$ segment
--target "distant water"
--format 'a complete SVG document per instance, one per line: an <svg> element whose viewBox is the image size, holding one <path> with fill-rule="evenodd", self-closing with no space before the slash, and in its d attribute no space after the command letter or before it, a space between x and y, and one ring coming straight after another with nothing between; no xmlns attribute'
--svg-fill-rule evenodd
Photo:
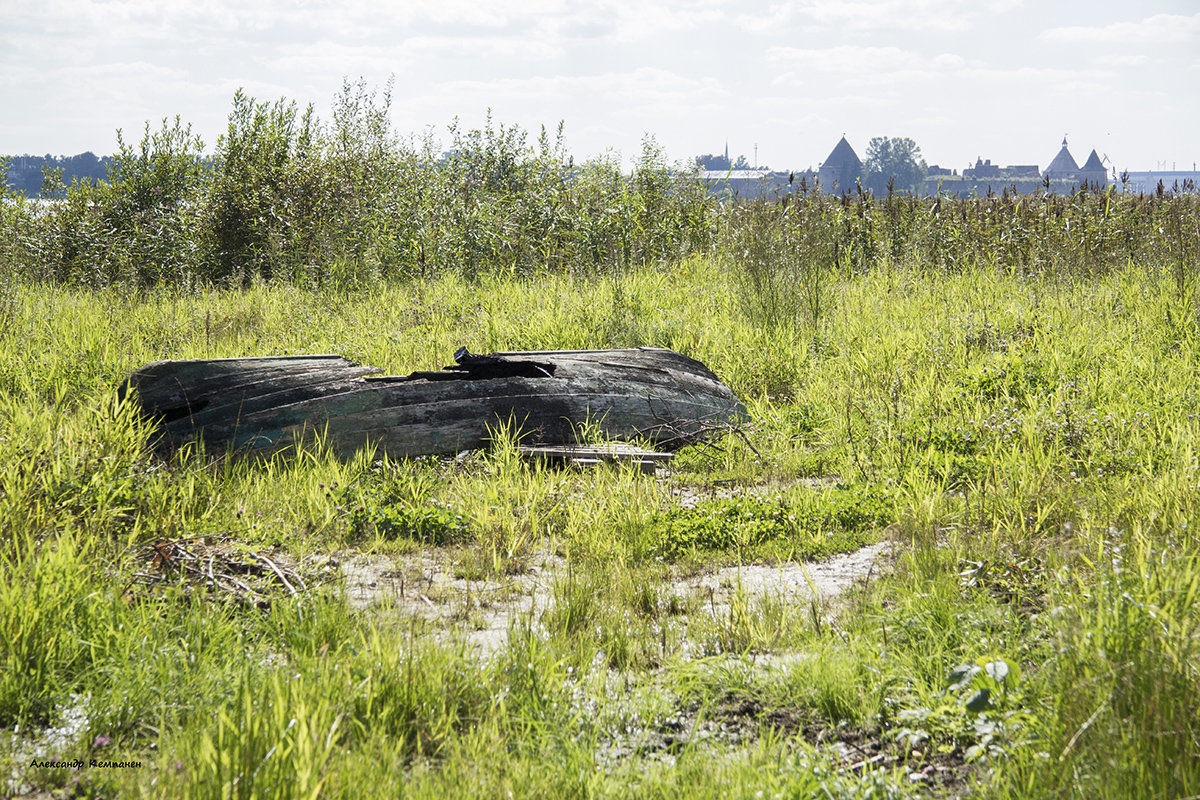
<svg viewBox="0 0 1200 800"><path fill-rule="evenodd" d="M32 208L35 213L48 211L66 201L58 198L24 198L4 197L3 202L7 205L13 206L22 203Z"/></svg>

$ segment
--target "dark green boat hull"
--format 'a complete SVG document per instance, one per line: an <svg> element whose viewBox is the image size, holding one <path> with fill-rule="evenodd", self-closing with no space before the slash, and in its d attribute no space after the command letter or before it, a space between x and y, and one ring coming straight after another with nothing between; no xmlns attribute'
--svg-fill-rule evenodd
<svg viewBox="0 0 1200 800"><path fill-rule="evenodd" d="M406 376L380 376L379 370L332 355L166 361L151 363L135 371L120 389L122 396L132 393L144 416L156 422L155 447L164 453L201 438L209 452L227 450L271 455L318 437L338 454L349 455L368 445L391 457L452 454L485 446L499 427L508 425L524 444L574 444L585 425L604 438L621 441L644 440L668 451L696 441L745 419L745 409L728 387L700 362L664 348L636 348L619 350L553 351L473 355L460 350L455 364L439 372L416 372Z"/></svg>

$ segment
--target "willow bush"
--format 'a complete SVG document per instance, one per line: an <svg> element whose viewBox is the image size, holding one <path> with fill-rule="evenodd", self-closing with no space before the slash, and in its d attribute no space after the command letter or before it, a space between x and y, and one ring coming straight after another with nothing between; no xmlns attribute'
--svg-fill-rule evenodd
<svg viewBox="0 0 1200 800"><path fill-rule="evenodd" d="M202 157L202 144L178 118L146 133L139 146L128 146L122 138L107 181L64 186L50 178L47 194L60 202L39 203L7 196L0 215L5 262L21 278L70 285L247 284L257 280L314 283L418 277L449 269L469 276L546 270L608 270L675 258L711 245L713 204L700 185L667 164L659 147L648 138L631 174L608 156L577 165L566 152L561 126L554 137L543 130L535 145L520 128L488 123L476 131L450 126L450 150L440 154L433 140L403 141L389 128L390 86L380 94L360 84L345 84L327 125L289 101L262 102L238 91L227 124L211 158Z"/></svg>

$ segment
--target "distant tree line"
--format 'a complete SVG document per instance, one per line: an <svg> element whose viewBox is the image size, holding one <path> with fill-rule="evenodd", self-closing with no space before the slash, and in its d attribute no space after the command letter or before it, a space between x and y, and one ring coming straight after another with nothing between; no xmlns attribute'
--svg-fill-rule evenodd
<svg viewBox="0 0 1200 800"><path fill-rule="evenodd" d="M928 167L922 156L920 147L910 138L881 136L872 138L868 144L867 155L863 166L864 174L862 178L863 186L877 196L886 196L890 191L920 194Z"/></svg>
<svg viewBox="0 0 1200 800"><path fill-rule="evenodd" d="M8 165L3 174L8 191L20 193L32 199L41 196L43 179L48 171L61 170L60 177L62 183L68 186L76 182L93 182L106 179L108 170L113 161L113 156L98 157L90 151L70 156L55 156L48 154L41 156L24 155L7 157Z"/></svg>

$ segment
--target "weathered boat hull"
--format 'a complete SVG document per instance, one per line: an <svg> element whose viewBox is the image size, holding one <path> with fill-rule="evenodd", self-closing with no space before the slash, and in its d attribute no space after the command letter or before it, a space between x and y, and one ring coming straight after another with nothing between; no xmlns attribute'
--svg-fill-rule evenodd
<svg viewBox="0 0 1200 800"><path fill-rule="evenodd" d="M534 352L473 355L460 349L454 365L439 372L416 372L406 376L380 376L378 370L331 355L152 362L134 372L121 388L122 396L132 389L144 415L158 422L156 447L166 453L200 437L209 449L271 454L316 437L344 456L368 445L392 457L451 454L484 446L498 427L509 425L524 443L565 444L577 442L582 425L592 425L603 437L618 440L643 439L672 450L742 420L746 410L728 388L699 361L659 347L619 350Z"/></svg>

